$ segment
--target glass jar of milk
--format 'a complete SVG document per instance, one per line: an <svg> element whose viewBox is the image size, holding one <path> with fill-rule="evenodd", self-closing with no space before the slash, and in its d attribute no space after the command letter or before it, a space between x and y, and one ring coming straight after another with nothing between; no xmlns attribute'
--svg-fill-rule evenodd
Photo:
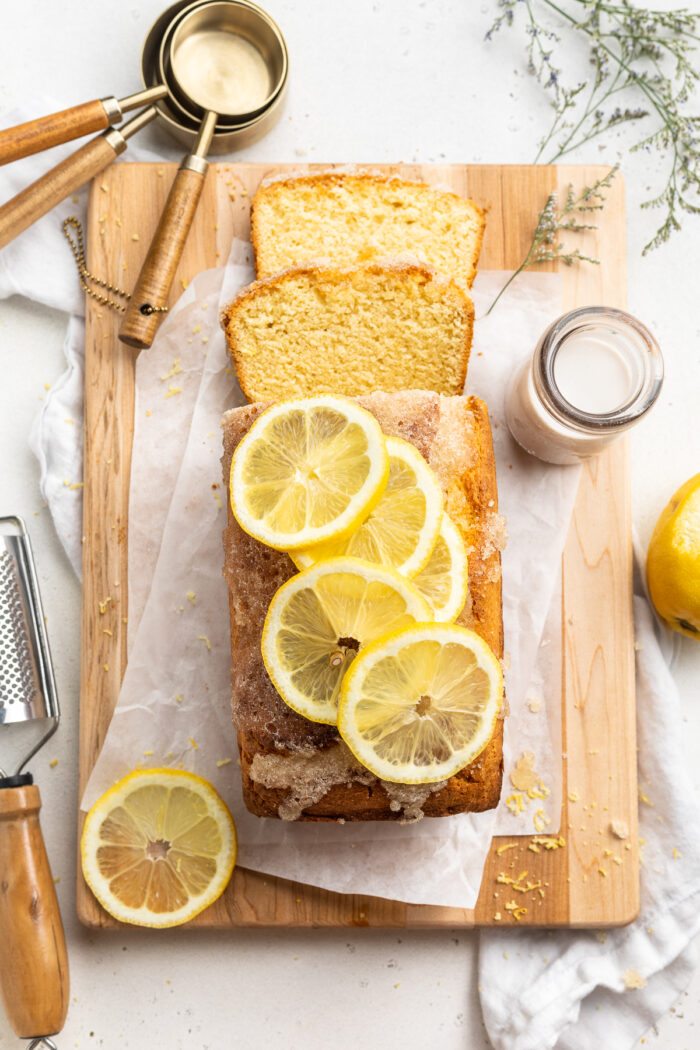
<svg viewBox="0 0 700 1050"><path fill-rule="evenodd" d="M649 410L659 394L663 380L663 358L654 337L637 319L622 311L606 307L588 307L569 312L552 324L540 339L533 356L516 371L506 391L506 419L512 435L524 449L542 460L558 464L572 464L597 453L635 423Z"/></svg>

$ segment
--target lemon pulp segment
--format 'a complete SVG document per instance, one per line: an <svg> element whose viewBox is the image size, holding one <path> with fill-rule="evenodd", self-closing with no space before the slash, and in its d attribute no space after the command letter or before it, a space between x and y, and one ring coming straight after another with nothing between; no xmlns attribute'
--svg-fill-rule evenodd
<svg viewBox="0 0 700 1050"><path fill-rule="evenodd" d="M438 537L427 564L413 579L413 583L432 608L433 619L438 622L451 622L458 616L464 607L468 596L468 562L466 548L461 533L445 512L442 519Z"/></svg>
<svg viewBox="0 0 700 1050"><path fill-rule="evenodd" d="M262 653L267 671L282 699L297 712L314 721L335 724L338 699L343 676L362 647L387 631L430 618L430 609L410 582L395 572L354 558L344 557L324 561L294 576L278 590L269 607L262 636Z"/></svg>
<svg viewBox="0 0 700 1050"><path fill-rule="evenodd" d="M484 641L473 632L452 624L422 624L402 629L374 643L358 656L342 684L337 726L343 738L360 762L382 779L403 783L434 783L448 778L475 759L490 739L502 701L502 676L499 662Z"/></svg>
<svg viewBox="0 0 700 1050"><path fill-rule="evenodd" d="M322 559L347 554L381 565L391 566L406 576L414 576L428 561L437 539L442 515L443 499L438 478L418 451L409 443L396 437L386 437L386 447L389 457L389 472L387 484L376 506L358 527L348 536L293 553L293 559L299 568L306 568Z"/></svg>
<svg viewBox="0 0 700 1050"><path fill-rule="evenodd" d="M326 395L318 397L293 399L274 405L257 419L234 453L231 469L231 504L234 515L243 529L266 544L281 549L290 549L324 541L353 530L380 498L388 476L388 457L381 429L372 415L347 399Z"/></svg>
<svg viewBox="0 0 700 1050"><path fill-rule="evenodd" d="M226 807L208 781L187 772L165 769L138 771L129 775L100 798L87 816L81 841L81 858L86 881L108 912L122 921L149 926L172 926L187 921L214 901L227 885L235 861L236 847L235 827Z"/></svg>

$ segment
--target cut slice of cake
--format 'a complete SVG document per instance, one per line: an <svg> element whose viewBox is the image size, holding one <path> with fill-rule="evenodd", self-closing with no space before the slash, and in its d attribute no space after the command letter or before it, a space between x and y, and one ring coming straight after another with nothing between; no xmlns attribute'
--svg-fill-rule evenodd
<svg viewBox="0 0 700 1050"><path fill-rule="evenodd" d="M287 554L267 547L243 532L231 515L224 537L225 575L228 582L232 647L232 713L238 734L244 801L254 815L309 821L407 820L494 808L499 800L502 774L502 721L498 719L492 738L476 760L445 782L427 785L403 785L379 780L356 760L340 738L336 727L309 721L284 703L267 675L261 653L261 635L269 603L280 586L296 572ZM468 552L469 598L457 621L479 633L499 659L503 654L500 558L504 523L498 514L495 468L486 406L476 398L446 397L420 390L392 394L376 393L357 400L377 418L385 434L402 438L414 445L436 473L443 489L446 511L463 536ZM228 485L231 459L237 445L267 405L253 404L229 411L223 419L223 474Z"/></svg>
<svg viewBox="0 0 700 1050"><path fill-rule="evenodd" d="M472 336L474 309L468 294L458 284L424 264L379 262L348 268L309 265L299 266L246 287L222 313L221 321L244 395L251 401L284 398L297 395L331 393L353 396L375 390L421 389L456 395L463 391Z"/></svg>
<svg viewBox="0 0 700 1050"><path fill-rule="evenodd" d="M368 172L351 173L334 171L264 181L252 201L252 240L255 251L257 277L265 277L295 264L324 259L339 265L348 265L384 256L412 256L428 263L468 287L473 283L484 231L484 213L473 201L451 192L437 190L424 183Z"/></svg>

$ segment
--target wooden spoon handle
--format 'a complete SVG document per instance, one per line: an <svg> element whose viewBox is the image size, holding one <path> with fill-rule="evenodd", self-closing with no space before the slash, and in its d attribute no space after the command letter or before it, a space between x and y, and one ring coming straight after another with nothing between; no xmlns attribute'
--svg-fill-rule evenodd
<svg viewBox="0 0 700 1050"><path fill-rule="evenodd" d="M15 1033L22 1039L57 1033L63 1026L68 1008L69 980L65 939L54 886L39 821L40 793L35 785L0 788L0 963L0 991L6 1015Z"/></svg>
<svg viewBox="0 0 700 1050"><path fill-rule="evenodd" d="M119 339L128 345L140 349L150 347L163 316L174 277L206 178L206 163L200 161L200 171L182 166L178 171L140 273L119 332Z"/></svg>
<svg viewBox="0 0 700 1050"><path fill-rule="evenodd" d="M62 200L110 164L127 145L118 131L114 130L93 139L14 197L0 208L0 249L11 241Z"/></svg>
<svg viewBox="0 0 700 1050"><path fill-rule="evenodd" d="M107 128L110 123L110 116L102 100L94 100L4 130L0 132L0 165L28 156L87 134Z"/></svg>

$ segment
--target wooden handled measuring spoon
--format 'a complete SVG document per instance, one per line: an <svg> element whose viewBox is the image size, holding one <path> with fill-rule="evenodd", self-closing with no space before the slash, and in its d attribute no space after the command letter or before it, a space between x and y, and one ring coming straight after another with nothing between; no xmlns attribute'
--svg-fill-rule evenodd
<svg viewBox="0 0 700 1050"><path fill-rule="evenodd" d="M114 97L94 100L0 131L0 165L37 153L54 146L111 126L121 120L124 113L150 104L166 96L169 88L161 84L136 93L119 100Z"/></svg>
<svg viewBox="0 0 700 1050"><path fill-rule="evenodd" d="M113 128L94 138L14 197L0 208L0 250L6 245L73 192L105 168L126 148L128 139L153 119L157 114L156 107L150 106L118 129Z"/></svg>
<svg viewBox="0 0 700 1050"><path fill-rule="evenodd" d="M177 173L119 331L120 341L139 350L151 346L163 314L167 311L167 300L201 194L208 167L206 159L217 121L216 112L207 112L201 126L192 153L185 157Z"/></svg>

